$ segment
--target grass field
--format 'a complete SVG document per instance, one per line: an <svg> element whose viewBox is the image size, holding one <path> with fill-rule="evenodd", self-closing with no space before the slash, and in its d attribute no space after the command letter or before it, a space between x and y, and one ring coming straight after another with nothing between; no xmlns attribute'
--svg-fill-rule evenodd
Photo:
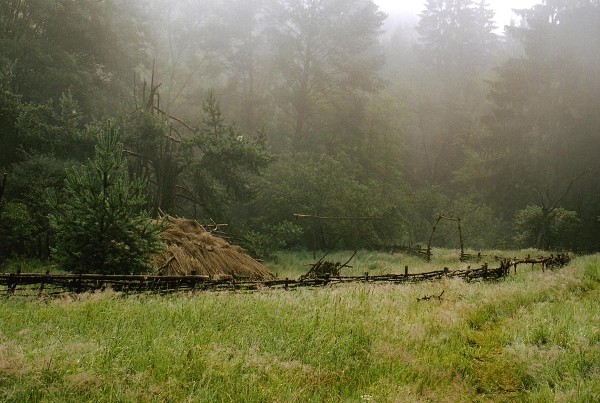
<svg viewBox="0 0 600 403"><path fill-rule="evenodd" d="M410 285L349 285L329 288L247 293L209 293L165 296L123 296L108 292L46 300L10 298L0 301L0 401L15 402L42 401L146 401L201 402L224 401L277 402L300 401L386 402L425 401L563 401L600 402L600 255L578 257L566 268L543 272L526 268L498 283L466 283L456 280ZM353 264L358 272L400 272L406 263L384 254L359 255ZM282 254L268 266L282 276L294 277L305 272L313 255L308 254ZM416 301L420 297L443 292L442 300ZM446 265L445 257L439 254L434 267ZM352 253L331 257L342 261Z"/></svg>

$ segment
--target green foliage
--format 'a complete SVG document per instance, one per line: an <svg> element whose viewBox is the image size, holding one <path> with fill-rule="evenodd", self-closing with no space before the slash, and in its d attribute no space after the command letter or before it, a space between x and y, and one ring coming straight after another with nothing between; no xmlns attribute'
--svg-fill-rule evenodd
<svg viewBox="0 0 600 403"><path fill-rule="evenodd" d="M77 1L55 0L8 0L0 4L0 60L5 60L12 65L13 80L11 86L14 91L23 96L24 101L39 104L58 99L69 88L86 113L101 114L114 111L116 97L121 101L126 95L125 89L131 79L131 71L143 58L142 36L145 32L140 20L141 9L137 2L81 0Z"/></svg>
<svg viewBox="0 0 600 403"><path fill-rule="evenodd" d="M272 257L274 252L289 248L297 245L302 235L303 231L302 227L296 223L289 221L284 221L275 225L264 225L260 231L252 230L247 230L243 235L243 239L241 244L251 255L262 259Z"/></svg>
<svg viewBox="0 0 600 403"><path fill-rule="evenodd" d="M515 223L516 231L515 240L519 246L526 247L533 247L547 249L573 248L577 246L578 230L581 226L581 221L575 211L570 211L563 208L558 208L550 212L539 206L534 205L530 205L517 212L515 219Z"/></svg>
<svg viewBox="0 0 600 403"><path fill-rule="evenodd" d="M41 153L54 155L62 159L75 159L82 160L90 155L93 148L93 138L84 129L81 122L82 116L77 103L69 92L62 94L56 106L49 102L44 104L25 103L21 105L16 122L16 127L18 131L19 150L31 153Z"/></svg>
<svg viewBox="0 0 600 403"><path fill-rule="evenodd" d="M587 38L596 38L600 33L600 5L596 2L547 1L528 10L521 10L517 13L524 19L524 24L509 29L510 38L519 42L524 52L511 58L499 66L496 79L490 82L489 98L494 104L493 113L484 118L490 132L474 148L477 158L470 170L474 173L473 181L487 194L489 202L508 216L534 202L532 189L546 189L554 197L570 187L569 183L582 172L596 166L598 158L598 140L597 133L600 122L597 111L593 107L600 98L600 82L598 78L600 46L599 42ZM597 174L585 177L562 198L561 205L568 209L576 209L581 217L588 219L598 214L597 197L600 186ZM597 243L587 241L595 247Z"/></svg>
<svg viewBox="0 0 600 403"><path fill-rule="evenodd" d="M176 187L183 169L180 146L171 136L174 132L169 130L169 126L163 117L145 109L140 109L129 115L124 121L124 142L129 150L136 156L129 163L130 171L149 180L148 184L149 204L152 208L152 212L155 216L160 211L169 214L175 214L177 192Z"/></svg>
<svg viewBox="0 0 600 403"><path fill-rule="evenodd" d="M50 217L50 222L56 234L53 255L62 268L71 272L126 273L137 273L149 271L151 254L157 252L161 246L158 236L160 227L151 223L145 209L147 202L145 190L146 183L139 178L129 179L126 169L126 161L117 131L110 127L105 129L99 134L95 158L85 166L69 170L67 174L65 197L65 201L57 206L55 211Z"/></svg>
<svg viewBox="0 0 600 403"><path fill-rule="evenodd" d="M361 223L359 232L352 221L333 221L315 225L302 221L301 246L329 248L341 234L340 247L367 246L371 244L426 241L437 212L463 216L466 247L508 246L513 237L509 225L515 213L534 203L576 211L583 222L580 236L563 235L569 225L551 231L551 211L542 212L542 224L530 234L524 228L518 236L520 243L542 247L566 247L580 241L580 250L598 250L600 176L595 173L569 184L579 173L597 166L600 92L600 41L600 6L598 1L547 1L516 13L521 22L507 29L506 40L499 41L491 9L481 0L427 0L416 30L386 24L387 35L380 35L385 17L373 0L207 0L171 2L167 14L162 1L7 0L0 2L0 169L11 174L6 200L26 205L40 229L33 237L48 235L46 187L61 191L63 168L91 157L98 124L93 121L106 115L122 116L123 142L134 157L127 162L129 172L146 179L147 207L152 211L219 220L255 235L257 251L277 246L277 228L296 212L336 216L382 216L383 220ZM443 224L433 239L437 245L456 246L456 228ZM211 85L223 96L221 105L211 91L198 117L197 111ZM156 54L156 70L148 64L148 54ZM271 151L278 154L279 161L270 167ZM153 99L147 100L151 70ZM381 43L389 49L384 67ZM540 201L533 189L548 190ZM164 113L147 109L153 101Z"/></svg>
<svg viewBox="0 0 600 403"><path fill-rule="evenodd" d="M435 67L442 74L449 74L452 80L463 79L487 66L498 44L498 36L492 32L495 28L493 20L494 12L487 8L486 2L478 3L473 0L428 0L418 25L417 30L421 36L421 53L427 63Z"/></svg>
<svg viewBox="0 0 600 403"><path fill-rule="evenodd" d="M127 145L132 147L135 152L138 153L143 160L149 160L155 169L160 165L161 149L164 145L165 140L165 136L168 132L168 127L165 121L157 115L145 110L138 110L127 119L124 125L125 127L124 140Z"/></svg>
<svg viewBox="0 0 600 403"><path fill-rule="evenodd" d="M9 184L6 195L10 200L22 203L27 206L32 218L36 224L36 231L32 233L29 242L30 246L27 251L29 256L34 257L47 258L50 252L48 243L50 234L50 227L48 217L52 210L52 206L47 201L47 191L57 191L63 188L66 177L66 170L77 164L73 161L60 159L48 154L26 154L26 159L12 166L9 175Z"/></svg>
<svg viewBox="0 0 600 403"><path fill-rule="evenodd" d="M16 159L16 153L18 146L18 130L15 123L20 112L21 103L21 97L10 90L8 84L10 78L2 74L2 67L0 64L0 143L3 149L0 155L0 167L6 167ZM0 63L3 61L0 58Z"/></svg>
<svg viewBox="0 0 600 403"><path fill-rule="evenodd" d="M277 90L273 93L277 98L279 106L291 119L286 122L295 150L307 150L314 147L316 142L326 145L327 133L322 130L323 105L330 105L335 108L341 99L358 97L364 92L371 92L378 88L380 81L376 74L382 63L374 45L385 16L372 1L354 0L326 0L318 2L303 2L292 0L281 0L273 4L273 37Z"/></svg>
<svg viewBox="0 0 600 403"><path fill-rule="evenodd" d="M308 154L298 153L281 156L271 167L259 185L260 191L256 200L250 205L255 214L254 223L273 225L289 220L296 214L305 214L336 217L346 217L346 219L316 221L309 219L297 222L304 228L302 243L306 248L311 248L315 245L319 248L327 249L331 247L347 248L362 247L373 244L394 242L406 235L405 208L403 189L392 188L384 183L373 181L362 183L358 180L354 165L346 156L340 155L337 159L326 155L317 158ZM349 217L374 217L374 220L354 220Z"/></svg>
<svg viewBox="0 0 600 403"><path fill-rule="evenodd" d="M187 155L186 159L187 177L191 184L187 197L193 200L195 208L199 207L201 211L200 216L211 218L220 219L228 215L228 209L234 201L241 202L248 201L255 195L255 190L251 186L251 180L257 177L273 158L266 148L263 136L259 133L258 137L244 136L234 124L227 124L222 116L219 103L212 90L203 103L203 114L202 123L199 129L185 145Z"/></svg>
<svg viewBox="0 0 600 403"><path fill-rule="evenodd" d="M439 201L434 210L430 210L430 214L418 217L414 220L422 222L422 236L417 239L427 240L431 233L431 227L436 218L438 213L453 217L460 217L464 248L476 250L495 248L507 249L512 243L512 234L511 222L502 219L491 206L482 201L480 196L471 194L472 195L458 195L449 199ZM431 245L442 247L459 248L459 234L456 222L441 221L437 227ZM436 200L435 193L423 196L422 203L427 204L426 199ZM440 193L439 189L433 191Z"/></svg>
<svg viewBox="0 0 600 403"><path fill-rule="evenodd" d="M62 93L58 101L54 103L50 101L40 104L23 101L21 96L8 89L0 82L0 141L5 148L0 156L0 167L7 167L12 164L22 162L30 158L32 154L39 154L52 155L61 159L82 159L90 155L93 148L93 137L83 128L81 111L70 91Z"/></svg>
<svg viewBox="0 0 600 403"><path fill-rule="evenodd" d="M15 202L9 202L2 206L0 214L0 264L9 257L19 257L28 254L31 241L38 230L38 226L27 206L21 203Z"/></svg>

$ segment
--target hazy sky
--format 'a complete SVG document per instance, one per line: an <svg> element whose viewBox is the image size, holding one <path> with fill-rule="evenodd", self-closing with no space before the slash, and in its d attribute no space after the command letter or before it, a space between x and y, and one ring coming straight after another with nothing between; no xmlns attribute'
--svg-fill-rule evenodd
<svg viewBox="0 0 600 403"><path fill-rule="evenodd" d="M496 13L495 17L497 25L502 32L503 26L509 24L511 19L514 15L511 10L514 8L529 8L535 4L541 3L541 0L487 0L487 3L494 9ZM374 0L375 3L379 5L381 10L387 13L392 17L397 14L411 13L417 15L424 9L425 0Z"/></svg>

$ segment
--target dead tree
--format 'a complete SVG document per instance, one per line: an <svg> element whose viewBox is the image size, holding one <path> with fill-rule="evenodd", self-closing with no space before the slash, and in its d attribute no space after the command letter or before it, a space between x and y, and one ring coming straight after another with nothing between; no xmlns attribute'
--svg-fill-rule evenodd
<svg viewBox="0 0 600 403"><path fill-rule="evenodd" d="M143 155L133 150L127 152L136 157L136 162L138 174L146 176L152 186L150 205L153 215L157 216L159 211L171 212L175 209L177 202L177 191L181 184L181 175L183 168L177 156L183 136L178 130L186 130L194 132L191 126L161 109L159 89L162 83L155 83L155 65L153 64L150 83L142 80L141 101L138 105L137 83L134 75L134 95L136 107L134 113L150 113L161 117L166 123L168 131L164 133L163 137L155 151Z"/></svg>
<svg viewBox="0 0 600 403"><path fill-rule="evenodd" d="M556 199L552 200L549 189L546 189L544 193L535 187L534 190L538 196L542 213L541 225L536 235L536 248L541 249L549 245L542 245L546 240L551 223L554 218L561 203L568 194L575 183L586 174L591 172L591 169L586 169L573 178L571 180L563 192Z"/></svg>

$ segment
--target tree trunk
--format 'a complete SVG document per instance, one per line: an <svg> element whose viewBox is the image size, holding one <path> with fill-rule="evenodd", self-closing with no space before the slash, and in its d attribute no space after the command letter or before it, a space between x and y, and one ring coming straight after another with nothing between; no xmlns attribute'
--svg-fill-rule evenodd
<svg viewBox="0 0 600 403"><path fill-rule="evenodd" d="M6 188L8 174L4 172L2 180L0 184L0 218L2 214L3 206L2 200L3 198L4 192Z"/></svg>

